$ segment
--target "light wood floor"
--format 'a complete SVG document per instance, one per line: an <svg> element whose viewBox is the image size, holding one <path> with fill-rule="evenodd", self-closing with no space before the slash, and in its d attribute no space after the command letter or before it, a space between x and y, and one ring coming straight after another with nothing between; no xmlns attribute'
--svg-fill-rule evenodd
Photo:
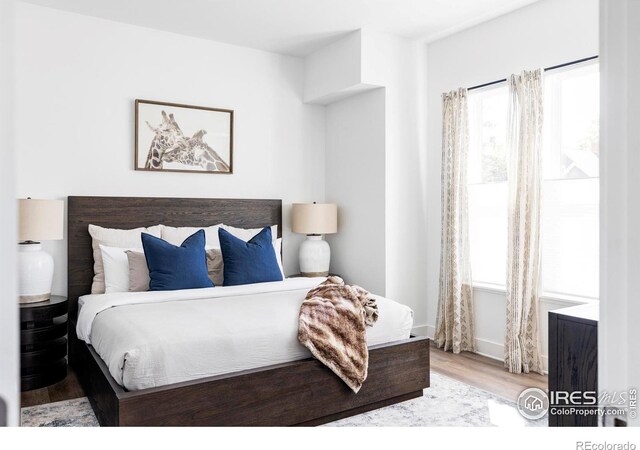
<svg viewBox="0 0 640 450"><path fill-rule="evenodd" d="M431 370L470 385L486 390L509 400L515 401L522 390L528 387L536 387L547 389L547 377L537 374L510 374L503 367L502 362L472 353L465 352L457 355L440 350L431 346ZM66 379L49 387L21 393L21 401L23 407L31 406L82 397L84 393L73 371L70 370Z"/></svg>
<svg viewBox="0 0 640 450"><path fill-rule="evenodd" d="M548 389L548 377L536 373L522 374L512 374L505 370L503 362L473 353L465 352L455 355L449 352L445 352L432 345L430 362L432 370L446 376L493 393L508 400L516 401L519 394L528 387L537 387L541 389Z"/></svg>

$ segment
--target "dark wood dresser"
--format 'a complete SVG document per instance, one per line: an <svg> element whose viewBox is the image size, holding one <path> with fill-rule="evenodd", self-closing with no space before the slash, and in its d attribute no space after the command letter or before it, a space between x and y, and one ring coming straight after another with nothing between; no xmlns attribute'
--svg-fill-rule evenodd
<svg viewBox="0 0 640 450"><path fill-rule="evenodd" d="M20 304L21 336L21 391L27 391L47 386L62 380L66 377L67 369L67 337L68 323L67 319L68 309L68 298L53 295L48 301L24 304Z"/></svg>
<svg viewBox="0 0 640 450"><path fill-rule="evenodd" d="M598 389L597 352L597 343L599 308L597 303L592 303L549 312L549 395L559 392L587 392L596 393ZM558 411L566 412L567 408L554 411L554 405L565 406L564 396L553 398L549 416L549 426L598 426L598 414L563 414ZM596 409L585 405L589 400L583 398L581 394L575 394L579 404L577 408Z"/></svg>

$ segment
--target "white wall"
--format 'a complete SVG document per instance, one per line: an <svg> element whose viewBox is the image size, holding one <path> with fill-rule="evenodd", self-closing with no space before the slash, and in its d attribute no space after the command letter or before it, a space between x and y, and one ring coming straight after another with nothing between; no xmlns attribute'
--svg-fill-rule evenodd
<svg viewBox="0 0 640 450"><path fill-rule="evenodd" d="M348 230L340 229L338 234L328 239L334 244L333 270L342 274L349 280L411 307L414 312L414 323L418 328L426 324L426 202L425 163L426 157L424 137L423 85L422 81L425 56L416 42L369 30L359 30L326 48L307 57L307 71L320 65L326 79L342 81L333 87L307 72L306 92L323 93L309 100L328 103L327 118L334 126L327 126L327 163L325 179L327 198L337 202L346 214L348 207L367 214L351 214ZM381 144L384 150L379 164L363 166L362 156L377 153ZM373 104L363 101L368 95L360 92L378 88L384 100ZM337 128L338 114L348 124L355 120L358 126ZM348 242L349 249L360 253L354 254L334 248ZM344 60L360 62L359 70L351 65L344 66ZM379 115L385 118L379 125L368 119ZM356 144L353 148L339 143L347 138ZM350 95L361 98L347 103L343 98ZM338 102L350 106L337 108L331 103ZM353 189L355 183L363 184L366 188ZM369 143L370 149L361 148L363 143ZM353 74L358 72L359 78L354 79Z"/></svg>
<svg viewBox="0 0 640 450"><path fill-rule="evenodd" d="M17 106L16 111L17 195L46 198L63 198L69 195L96 195L257 198L282 198L284 207L284 264L287 275L298 271L297 252L302 236L290 234L289 211L291 202L324 200L324 107L302 104L304 62L299 59L20 3L17 8ZM234 109L234 175L156 173L133 171L134 98ZM66 293L66 242L46 242L47 249L54 253L56 268L53 293Z"/></svg>
<svg viewBox="0 0 640 450"><path fill-rule="evenodd" d="M2 155L2 164L0 164L0 234L0 353L2 360L0 367L0 397L6 406L6 424L13 426L19 425L19 328L18 307L16 291L16 213L14 165L13 114L14 101L13 97L14 83L13 65L14 53L14 1L0 1L0 147ZM5 414L0 410L0 416Z"/></svg>
<svg viewBox="0 0 640 450"><path fill-rule="evenodd" d="M351 95L368 88L362 84L362 56L361 52L362 38L362 30L357 30L337 41L328 45L305 57L305 68L304 101L308 103L328 104Z"/></svg>
<svg viewBox="0 0 640 450"><path fill-rule="evenodd" d="M601 218L600 317L598 333L598 376L599 390L611 393L640 387L640 328L638 324L640 309L637 282L640 278L640 181L640 99L640 46L640 2L627 0L601 0L601 29L600 45L601 59L601 157L600 162L601 190ZM636 426L640 425L640 418L636 416L629 423Z"/></svg>
<svg viewBox="0 0 640 450"><path fill-rule="evenodd" d="M375 293L385 292L385 185L384 181L385 165L385 90L380 88L329 104L326 109L326 201L339 204L339 233L327 237L332 249L332 271L342 275L347 282L360 284Z"/></svg>
<svg viewBox="0 0 640 450"><path fill-rule="evenodd" d="M364 52L369 69L364 72L366 81L383 83L386 87L385 186L386 193L385 218L386 296L413 308L415 332L422 333L421 329L427 321L427 237L426 146L424 131L426 120L423 108L426 97L423 89L425 78L424 68L426 56L418 43L379 33L371 33L371 37L365 44ZM371 78L375 74L375 81Z"/></svg>
<svg viewBox="0 0 640 450"><path fill-rule="evenodd" d="M508 75L523 70L555 65L598 54L598 0L542 0L526 7L428 45L428 110L428 155L426 165L427 169L428 211L429 216L427 233L428 273L427 289L428 307L427 313L429 330L433 332L437 310L440 245L440 175L441 153L441 93L460 87L468 87L504 78ZM505 328L505 293L483 290L475 290L476 329L479 351L501 359ZM542 299L540 310L543 341L546 356L546 323L547 311L570 305L559 300Z"/></svg>

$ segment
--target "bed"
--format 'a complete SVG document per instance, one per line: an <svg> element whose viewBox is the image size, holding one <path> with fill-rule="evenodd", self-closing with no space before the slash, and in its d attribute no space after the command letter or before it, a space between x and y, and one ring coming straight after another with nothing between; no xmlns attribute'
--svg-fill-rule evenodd
<svg viewBox="0 0 640 450"><path fill-rule="evenodd" d="M68 286L71 320L69 358L101 425L122 426L216 426L317 425L420 396L429 383L429 343L426 338L407 336L412 323L409 309L378 296L382 320L366 334L370 352L368 380L356 395L336 376L295 342L295 310L305 292L323 279L294 279L257 285L163 292L143 292L126 295L89 295L93 273L93 259L88 224L127 229L160 223L172 226L204 226L221 222L238 227L249 228L278 225L278 238L282 228L282 206L280 200L185 199L112 197L68 197ZM273 338L261 341L255 331L261 324L243 320L230 327L231 318L256 308L265 308L260 314L270 315L269 330L263 330ZM212 340L195 326L184 332L182 326L205 315L220 334ZM157 319L152 319L153 314L163 318L164 335L158 333ZM137 358L135 349L145 348L145 358ZM192 369L194 363L202 364L197 372ZM84 304L78 316L78 301ZM132 323L136 323L135 332L129 332Z"/></svg>

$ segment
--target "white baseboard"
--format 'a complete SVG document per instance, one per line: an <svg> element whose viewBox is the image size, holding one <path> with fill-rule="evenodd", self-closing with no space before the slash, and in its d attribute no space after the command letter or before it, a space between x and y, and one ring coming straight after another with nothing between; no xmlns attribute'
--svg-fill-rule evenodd
<svg viewBox="0 0 640 450"><path fill-rule="evenodd" d="M475 338L476 349L476 353L489 358L503 362L504 360L504 345L491 341L483 339Z"/></svg>
<svg viewBox="0 0 640 450"><path fill-rule="evenodd" d="M476 348L477 349L475 353L494 359L501 361L504 361L504 345L502 344L479 338L475 338ZM427 332L424 335L430 338L433 338L435 334L435 326L429 325L424 325L416 328L423 329Z"/></svg>
<svg viewBox="0 0 640 450"><path fill-rule="evenodd" d="M503 344L480 338L475 338L476 348L476 352L474 353L499 361L504 361L504 346ZM413 328L412 333L416 335L425 336L433 339L435 334L435 326L431 325L421 325ZM548 355L542 355L543 370L545 374L548 373Z"/></svg>

